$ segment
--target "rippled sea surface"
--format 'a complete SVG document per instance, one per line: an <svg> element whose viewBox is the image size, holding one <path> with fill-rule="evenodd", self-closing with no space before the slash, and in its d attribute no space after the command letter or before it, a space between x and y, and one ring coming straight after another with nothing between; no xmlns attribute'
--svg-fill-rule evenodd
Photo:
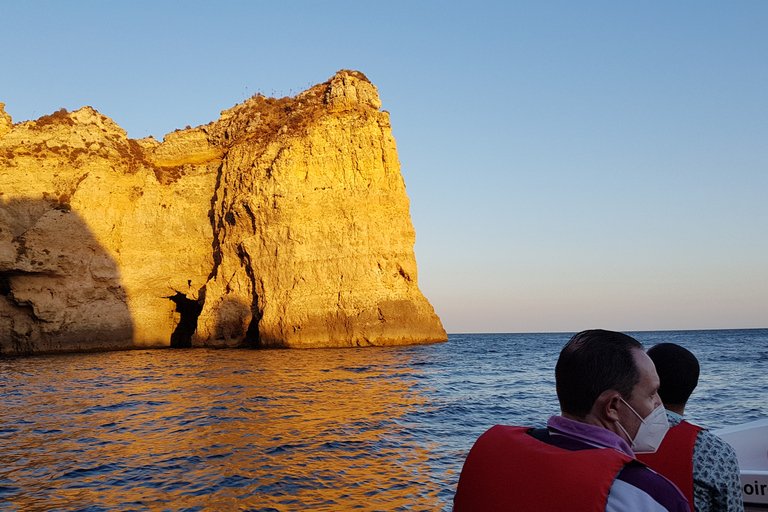
<svg viewBox="0 0 768 512"><path fill-rule="evenodd" d="M559 351L571 334L495 334L451 335L449 343L408 347L292 351L208 350L159 350L47 356L0 360L0 510L56 510L119 511L138 510L450 510L463 459L478 435L496 423L542 426L548 417L559 412L554 389L554 366ZM690 348L700 359L703 377L687 408L689 419L711 429L768 417L768 330L645 332L631 333L647 347L668 340Z"/></svg>

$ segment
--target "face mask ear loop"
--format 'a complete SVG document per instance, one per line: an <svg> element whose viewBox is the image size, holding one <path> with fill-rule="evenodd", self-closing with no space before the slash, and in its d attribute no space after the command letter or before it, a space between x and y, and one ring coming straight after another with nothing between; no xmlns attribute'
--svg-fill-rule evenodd
<svg viewBox="0 0 768 512"><path fill-rule="evenodd" d="M617 425L619 426L626 436L628 440L630 445L634 445L634 439L630 436L626 430L619 421L617 421ZM630 405L621 397L620 398L620 399L626 406L630 408L634 414L639 417L642 423L644 421Z"/></svg>
<svg viewBox="0 0 768 512"><path fill-rule="evenodd" d="M620 397L620 399L626 406L630 408L630 409L641 421L641 422L645 423L645 419L636 412L624 399Z"/></svg>
<svg viewBox="0 0 768 512"><path fill-rule="evenodd" d="M634 441L632 438L628 433L625 428L621 425L621 423L617 421L617 425L619 426L626 436L629 441L630 445L634 443Z"/></svg>

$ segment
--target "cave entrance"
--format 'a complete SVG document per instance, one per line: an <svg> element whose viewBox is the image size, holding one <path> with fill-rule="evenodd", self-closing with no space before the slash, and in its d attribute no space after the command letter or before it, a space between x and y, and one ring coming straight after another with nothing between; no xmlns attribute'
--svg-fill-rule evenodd
<svg viewBox="0 0 768 512"><path fill-rule="evenodd" d="M174 296L166 297L176 304L176 312L180 313L180 318L179 322L171 336L171 348L190 348L192 345L191 339L197 327L197 321L203 307L198 301L188 299L184 294L177 292Z"/></svg>
<svg viewBox="0 0 768 512"><path fill-rule="evenodd" d="M251 310L252 314L252 318L247 330L245 338L245 344L246 348L259 349L263 348L261 342L259 328L259 322L261 318L261 314L254 305ZM254 299L254 304L256 303L256 299Z"/></svg>
<svg viewBox="0 0 768 512"><path fill-rule="evenodd" d="M0 272L0 295L6 296L10 295L12 289L10 281L10 276L3 272Z"/></svg>

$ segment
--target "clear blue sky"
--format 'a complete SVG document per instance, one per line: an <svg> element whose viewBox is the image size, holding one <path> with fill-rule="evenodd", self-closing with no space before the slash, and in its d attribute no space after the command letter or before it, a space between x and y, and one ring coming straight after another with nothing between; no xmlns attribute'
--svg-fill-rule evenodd
<svg viewBox="0 0 768 512"><path fill-rule="evenodd" d="M293 95L344 68L362 70L374 82L391 117L417 236L416 250L420 286L450 332L506 332L573 331L595 327L634 330L768 327L768 2L655 1L631 2L604 1L458 2L426 1L142 2L0 1L0 100L16 122L89 105L118 122L132 138L161 137L177 128L209 123L225 109L260 91L275 96Z"/></svg>

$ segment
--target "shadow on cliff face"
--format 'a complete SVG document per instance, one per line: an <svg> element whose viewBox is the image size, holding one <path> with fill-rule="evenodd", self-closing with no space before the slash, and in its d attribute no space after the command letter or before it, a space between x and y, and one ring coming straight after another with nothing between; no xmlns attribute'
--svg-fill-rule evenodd
<svg viewBox="0 0 768 512"><path fill-rule="evenodd" d="M0 197L0 355L26 355L55 352L111 350L132 348L134 328L117 264L96 239L82 219L65 204L49 200L17 199L4 201Z"/></svg>
<svg viewBox="0 0 768 512"><path fill-rule="evenodd" d="M200 347L231 348L251 348L256 349L263 348L260 342L259 325L260 314L258 311L254 313L250 307L240 300L230 297L226 297L217 302L216 306L211 308L207 317L202 320L203 326L194 338L193 346Z"/></svg>

